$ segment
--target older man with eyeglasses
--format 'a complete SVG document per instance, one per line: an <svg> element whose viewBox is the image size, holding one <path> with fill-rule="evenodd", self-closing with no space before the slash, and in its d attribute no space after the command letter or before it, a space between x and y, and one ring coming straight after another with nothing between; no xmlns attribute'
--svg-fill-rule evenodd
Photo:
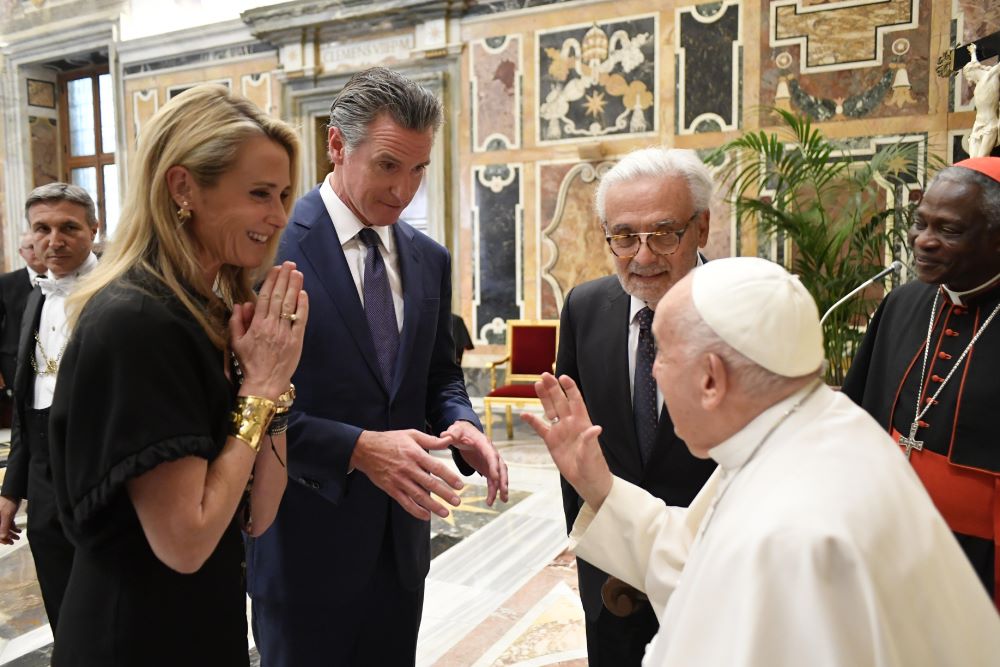
<svg viewBox="0 0 1000 667"><path fill-rule="evenodd" d="M603 427L599 442L613 474L641 487L671 506L687 506L713 471L715 462L695 458L676 434L652 375L655 344L650 330L654 310L665 293L703 260L697 249L706 245L709 231L709 202L714 186L711 173L692 150L649 148L629 153L601 179L596 196L596 213L605 233L617 274L581 284L568 293L562 310L557 375L569 375L579 387L594 423ZM589 664L593 667L639 665L646 645L659 630L655 613L642 594L578 558L580 590L585 611ZM584 501L564 479L562 485L567 528L571 528Z"/></svg>

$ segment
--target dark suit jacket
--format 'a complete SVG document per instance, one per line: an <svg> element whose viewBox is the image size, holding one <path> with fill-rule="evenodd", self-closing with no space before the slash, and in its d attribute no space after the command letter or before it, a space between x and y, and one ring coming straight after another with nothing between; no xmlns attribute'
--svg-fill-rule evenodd
<svg viewBox="0 0 1000 667"><path fill-rule="evenodd" d="M0 275L0 370L6 383L12 388L14 381L17 354L22 318L32 286L27 268L17 270Z"/></svg>
<svg viewBox="0 0 1000 667"><path fill-rule="evenodd" d="M13 387L14 391L14 405L11 432L11 447L1 493L7 497L18 499L28 498L29 478L29 469L33 467L38 471L40 462L43 467L47 467L47 452L42 453L45 458L45 462L35 461L35 466L31 466L33 453L26 440L22 437L21 418L27 408L31 406L35 375L31 363L35 342L34 337L41 315L44 298L39 287L35 287L29 293L21 322L17 355L17 361Z"/></svg>
<svg viewBox="0 0 1000 667"><path fill-rule="evenodd" d="M556 373L569 375L579 385L593 423L602 426L600 443L613 475L646 489L669 505L688 506L716 466L713 461L698 459L691 455L683 441L675 435L669 415L665 409L661 410L654 453L644 468L642 463L634 425L628 368L628 345L630 298L615 275L580 284L567 295L562 311ZM602 606L600 590L608 575L578 558L581 595L587 617L595 620ZM568 530L572 527L583 501L563 478L562 483L564 509Z"/></svg>
<svg viewBox="0 0 1000 667"><path fill-rule="evenodd" d="M304 275L310 306L302 357L293 379L298 395L290 416L288 454L289 483L273 527L248 545L248 589L253 598L295 609L321 609L325 602L361 589L370 581L383 540L391 536L401 581L413 590L422 584L429 567L429 522L414 519L359 471L348 472L350 458L361 430L381 431L411 428L438 434L460 418L481 427L468 399L463 375L454 358L454 345L450 332L451 306L450 256L444 248L402 221L393 226L404 292L404 317L393 387L384 386L363 308L333 225L317 188L298 201L280 245L279 261L293 260ZM463 474L473 471L456 455Z"/></svg>

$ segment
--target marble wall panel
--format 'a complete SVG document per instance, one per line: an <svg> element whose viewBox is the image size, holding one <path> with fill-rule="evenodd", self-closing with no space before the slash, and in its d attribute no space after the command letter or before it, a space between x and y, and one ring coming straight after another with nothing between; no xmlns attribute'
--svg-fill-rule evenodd
<svg viewBox="0 0 1000 667"><path fill-rule="evenodd" d="M196 53L150 62L125 66L124 85L127 150L134 150L136 138L145 122L164 104L179 93L201 83L215 83L223 85L248 97L266 112L275 117L281 116L281 84L273 74L277 65L272 46L266 56L247 59L246 55L256 55L260 50L256 44ZM304 136L310 133L303 129ZM242 54L241 60L235 58Z"/></svg>
<svg viewBox="0 0 1000 667"><path fill-rule="evenodd" d="M31 141L31 149L33 188L60 180L60 162L58 125L56 120L52 118L29 116L29 122Z"/></svg>
<svg viewBox="0 0 1000 667"><path fill-rule="evenodd" d="M593 199L598 180L614 164L610 162L574 162L570 163L541 163L537 165L539 194L538 218L540 232L539 263L540 318L555 318L559 316L566 293L576 285L586 281L613 273L614 267L603 232L593 208Z"/></svg>
<svg viewBox="0 0 1000 667"><path fill-rule="evenodd" d="M536 101L538 142L543 143L648 134L658 132L658 14L575 25L536 32Z"/></svg>
<svg viewBox="0 0 1000 667"><path fill-rule="evenodd" d="M474 152L518 149L521 145L521 132L522 40L519 34L484 39L473 42L469 47L471 98L471 120L472 146Z"/></svg>
<svg viewBox="0 0 1000 667"><path fill-rule="evenodd" d="M143 126L156 112L159 107L159 96L158 89L153 89L139 90L133 91L132 98L132 123L133 133L131 138L133 142L138 137Z"/></svg>
<svg viewBox="0 0 1000 667"><path fill-rule="evenodd" d="M825 121L926 114L928 110L928 95L930 71L930 21L931 3L914 0L864 0L848 3L820 3L803 0L762 0L760 102L803 113L816 120ZM760 121L764 126L774 121L767 109L762 107Z"/></svg>
<svg viewBox="0 0 1000 667"><path fill-rule="evenodd" d="M968 43L1000 31L1000 3L980 0L952 0L951 44L955 45ZM972 90L960 72L950 80L950 110L957 111L972 110Z"/></svg>
<svg viewBox="0 0 1000 667"><path fill-rule="evenodd" d="M246 74L240 77L240 90L242 94L253 102L263 111L268 114L273 114L275 110L272 99L272 89L270 72Z"/></svg>
<svg viewBox="0 0 1000 667"><path fill-rule="evenodd" d="M736 129L740 124L742 67L741 8L738 0L727 0L721 3L709 3L677 8L675 24L677 32L675 57L677 90L675 112L675 131L679 134L693 134L699 132L713 132Z"/></svg>
<svg viewBox="0 0 1000 667"><path fill-rule="evenodd" d="M523 218L522 201L523 166L519 164L495 164L474 167L472 171L474 200L472 213L474 254L472 336L476 344L503 344L506 339L506 320L524 317L522 253Z"/></svg>

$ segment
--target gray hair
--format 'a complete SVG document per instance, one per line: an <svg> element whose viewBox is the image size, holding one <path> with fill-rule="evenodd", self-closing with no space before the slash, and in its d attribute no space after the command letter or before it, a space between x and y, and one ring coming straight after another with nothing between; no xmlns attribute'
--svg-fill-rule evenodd
<svg viewBox="0 0 1000 667"><path fill-rule="evenodd" d="M775 395L804 378L818 376L822 371L822 366L815 371L802 376L792 378L780 375L764 368L729 345L705 322L689 299L674 315L676 330L686 332L682 343L685 347L685 354L692 356L713 353L720 357L734 383L746 394L763 397Z"/></svg>
<svg viewBox="0 0 1000 667"><path fill-rule="evenodd" d="M1000 230L1000 183L977 171L961 166L953 165L940 171L927 186L927 191L940 180L954 180L967 183L974 183L980 187L980 205L987 224L988 231L993 232Z"/></svg>
<svg viewBox="0 0 1000 667"><path fill-rule="evenodd" d="M25 219L30 222L28 215L31 206L42 203L53 203L64 201L80 205L86 210L86 223L92 228L98 225L95 203L85 189L73 184L57 182L36 187L29 195L25 204Z"/></svg>
<svg viewBox="0 0 1000 667"><path fill-rule="evenodd" d="M609 189L619 183L645 177L661 177L682 176L687 182L696 213L708 209L714 189L712 173L693 150L657 147L634 150L627 154L601 178L595 197L595 206L599 219L603 222L607 220L605 205L606 196Z"/></svg>
<svg viewBox="0 0 1000 667"><path fill-rule="evenodd" d="M353 75L331 105L329 127L338 127L343 137L348 153L366 139L368 127L375 118L383 113L387 113L393 121L404 129L418 131L437 130L443 119L441 103L431 92L406 77L383 67L373 67Z"/></svg>

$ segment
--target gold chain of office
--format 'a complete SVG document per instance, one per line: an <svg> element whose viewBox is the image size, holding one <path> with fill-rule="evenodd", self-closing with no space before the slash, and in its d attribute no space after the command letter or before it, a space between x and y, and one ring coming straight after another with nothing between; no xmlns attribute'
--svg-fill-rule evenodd
<svg viewBox="0 0 1000 667"><path fill-rule="evenodd" d="M62 357L65 351L68 340L63 344L62 348L55 359L49 357L39 337L38 330L34 334L38 350L44 364L44 369L40 369L36 360L35 355L31 355L31 365L36 375L41 376L53 375L57 374Z"/></svg>

